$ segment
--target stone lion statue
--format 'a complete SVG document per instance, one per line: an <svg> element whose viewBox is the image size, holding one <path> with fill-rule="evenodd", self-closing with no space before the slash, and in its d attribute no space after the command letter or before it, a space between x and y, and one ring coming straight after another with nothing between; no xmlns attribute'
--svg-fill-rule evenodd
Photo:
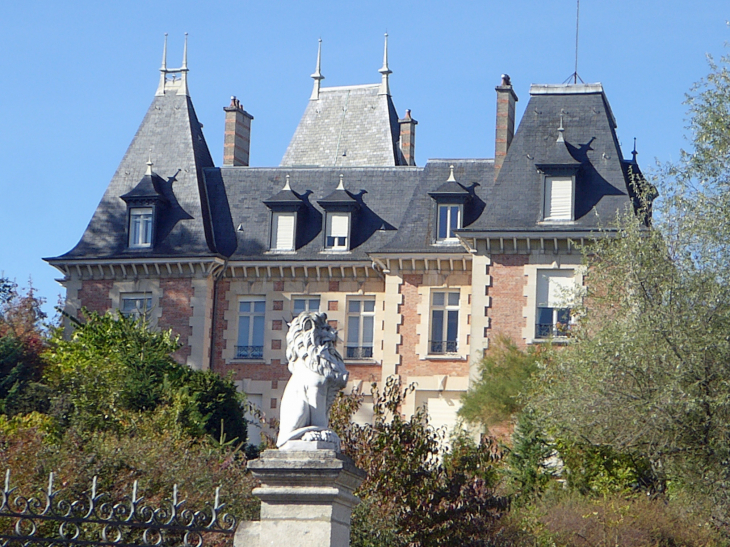
<svg viewBox="0 0 730 547"><path fill-rule="evenodd" d="M346 370L342 358L335 348L337 333L328 325L326 313L303 312L290 323L286 339L287 343L286 354L289 370L292 375L287 384L281 401L280 416L280 428L276 446L281 448L289 441L295 440L312 441L324 441L334 443L339 451L340 440L329 427L328 414L338 392L346 386L349 374Z"/></svg>

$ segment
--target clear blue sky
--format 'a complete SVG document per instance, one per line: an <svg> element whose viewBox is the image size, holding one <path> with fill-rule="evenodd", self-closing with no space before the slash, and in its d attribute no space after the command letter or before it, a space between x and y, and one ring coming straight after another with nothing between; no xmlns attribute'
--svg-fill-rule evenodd
<svg viewBox="0 0 730 547"><path fill-rule="evenodd" d="M323 72L327 86L378 82L384 31L389 32L392 95L400 116L408 107L418 121L416 155L419 166L429 158L494 157L495 91L503 72L510 73L518 98L518 120L527 102L530 83L562 83L574 70L576 0L449 1L297 1L237 2L148 0L56 2L4 2L0 18L0 273L25 286L30 275L40 294L54 304L62 289L53 279L60 275L40 258L62 254L75 246L152 100L157 85L164 32L169 33L169 67L180 64L184 32L189 32L189 89L215 162L222 163L223 108L235 94L254 117L251 150L252 166L277 166L304 110L311 91L318 37L323 38ZM684 141L685 112L684 95L708 70L706 53L721 56L730 37L728 0L581 0L579 74L585 82L602 82L618 123L618 134L626 157L637 137L640 162L646 172L655 162L676 159Z"/></svg>

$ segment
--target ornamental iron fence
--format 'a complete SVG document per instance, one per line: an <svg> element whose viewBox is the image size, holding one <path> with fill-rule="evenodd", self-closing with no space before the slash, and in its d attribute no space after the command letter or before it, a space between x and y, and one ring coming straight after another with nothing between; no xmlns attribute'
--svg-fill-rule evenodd
<svg viewBox="0 0 730 547"><path fill-rule="evenodd" d="M144 498L138 496L138 483L134 480L131 495L116 503L107 493L97 492L97 477L93 478L92 486L81 499L71 500L60 491L54 490L54 474L50 472L47 490L36 496L26 497L10 486L10 470L7 469L0 507L0 547L28 547L39 544L50 547L73 546L101 546L136 547L141 545L167 547L202 547L209 534L234 536L237 522L234 516L222 512L225 504L220 503L220 487L216 488L214 502L201 510L183 508L184 500L178 500L177 484L173 488L172 497L155 508L144 503Z"/></svg>

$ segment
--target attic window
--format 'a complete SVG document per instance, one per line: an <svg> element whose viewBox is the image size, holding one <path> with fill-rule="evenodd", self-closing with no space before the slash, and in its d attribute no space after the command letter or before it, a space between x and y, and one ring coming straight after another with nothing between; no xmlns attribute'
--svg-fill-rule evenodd
<svg viewBox="0 0 730 547"><path fill-rule="evenodd" d="M462 227L462 204L438 204L438 230L437 239L440 241L456 241L455 231Z"/></svg>
<svg viewBox="0 0 730 547"><path fill-rule="evenodd" d="M153 220L153 207L133 207L129 209L129 248L147 248L152 246Z"/></svg>
<svg viewBox="0 0 730 547"><path fill-rule="evenodd" d="M295 248L295 239L296 213L292 212L274 212L272 216L272 226L271 249L278 251L293 251Z"/></svg>
<svg viewBox="0 0 730 547"><path fill-rule="evenodd" d="M327 215L325 248L333 250L349 250L350 213L328 213Z"/></svg>
<svg viewBox="0 0 730 547"><path fill-rule="evenodd" d="M572 221L574 218L573 208L574 194L574 177L568 176L546 176L545 181L544 204L544 213L543 217L545 221Z"/></svg>

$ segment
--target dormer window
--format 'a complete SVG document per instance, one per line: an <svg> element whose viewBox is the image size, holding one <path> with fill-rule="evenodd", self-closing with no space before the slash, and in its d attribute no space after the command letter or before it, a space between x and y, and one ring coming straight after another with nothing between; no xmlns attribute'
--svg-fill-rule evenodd
<svg viewBox="0 0 730 547"><path fill-rule="evenodd" d="M160 213L169 203L161 191L163 180L152 171L152 162L148 160L146 173L137 185L130 192L120 197L126 202L128 210L128 228L127 243L129 249L148 249L154 247L155 239L155 226Z"/></svg>
<svg viewBox="0 0 730 547"><path fill-rule="evenodd" d="M273 212L272 226L271 249L279 251L295 251L296 222L296 213L292 212Z"/></svg>
<svg viewBox="0 0 730 547"><path fill-rule="evenodd" d="M570 176L545 176L544 207L544 220L549 221L572 221L574 218L574 177Z"/></svg>
<svg viewBox="0 0 730 547"><path fill-rule="evenodd" d="M328 213L326 225L326 237L325 248L335 250L349 250L350 217L350 213Z"/></svg>
<svg viewBox="0 0 730 547"><path fill-rule="evenodd" d="M436 217L434 239L437 244L446 243L450 244L458 242L456 231L464 227L464 213L465 205L469 203L471 196L469 191L456 181L454 174L454 165L450 165L450 173L445 183L429 194L436 201Z"/></svg>
<svg viewBox="0 0 730 547"><path fill-rule="evenodd" d="M129 248L138 248L151 247L152 243L153 221L153 207L134 207L129 209Z"/></svg>
<svg viewBox="0 0 730 547"><path fill-rule="evenodd" d="M270 250L274 252L292 252L296 250L297 246L297 226L299 219L298 214L303 205L301 198L290 187L289 175L287 175L284 188L272 197L263 202L272 211L271 224Z"/></svg>
<svg viewBox="0 0 730 547"><path fill-rule="evenodd" d="M462 205L458 204L438 204L438 230L437 239L440 241L456 240L455 230L462 228Z"/></svg>
<svg viewBox="0 0 730 547"><path fill-rule="evenodd" d="M360 206L358 202L344 187L343 175L340 175L339 183L336 189L326 197L318 202L325 212L324 235L324 251L349 251L352 247L352 236L353 220L357 218L357 212Z"/></svg>

